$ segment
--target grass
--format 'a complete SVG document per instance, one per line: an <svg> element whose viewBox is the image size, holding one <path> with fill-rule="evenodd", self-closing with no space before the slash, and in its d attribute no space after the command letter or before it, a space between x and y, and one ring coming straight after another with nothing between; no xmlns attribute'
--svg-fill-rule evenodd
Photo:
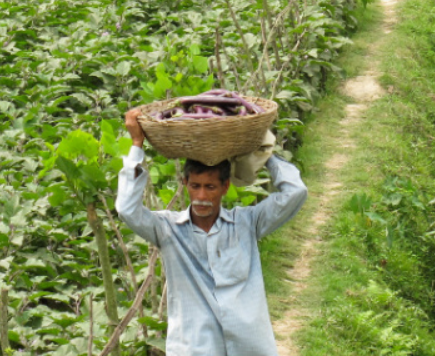
<svg viewBox="0 0 435 356"><path fill-rule="evenodd" d="M339 62L349 77L355 77L372 68L373 64L383 73L378 80L387 92L383 98L369 105L363 119L350 133L357 148L347 151L350 161L338 172L343 188L341 194L332 202L329 210L330 218L322 230L322 251L313 263L312 275L307 288L299 298L298 303L309 309L312 316L307 326L297 333L296 340L302 356L347 355L435 355L434 331L435 326L434 295L428 285L435 275L433 259L434 243L430 241L423 243L424 232L435 228L430 226L435 210L428 202L435 194L435 74L433 70L435 63L435 10L430 0L403 0L397 8L398 24L392 33L381 36L381 9L379 4L372 4L358 18L362 24L359 32L353 37L354 45L346 48ZM300 215L290 224L263 243L262 248L266 253L263 262L271 313L276 319L287 308L292 294L291 285L284 282L286 269L293 264L304 238L304 226L317 209L324 190L325 162L334 154L342 152L338 123L345 115L344 107L352 101L338 90L342 80L336 78L328 83L328 94L319 104L319 111L310 118L305 131L304 145L298 154L305 165L304 178L310 190L310 198ZM350 211L349 199L355 194L364 194L372 199L371 209L390 221L400 217L413 226L410 238L397 237L388 248L384 225ZM394 211L387 210L384 182L389 176L409 180L411 188L425 204L424 215L411 203L398 205ZM396 186L396 194L402 194L404 202L408 189Z"/></svg>

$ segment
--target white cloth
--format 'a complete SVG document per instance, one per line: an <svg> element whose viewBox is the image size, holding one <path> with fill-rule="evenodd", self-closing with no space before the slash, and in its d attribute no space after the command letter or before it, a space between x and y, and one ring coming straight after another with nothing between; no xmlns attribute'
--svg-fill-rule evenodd
<svg viewBox="0 0 435 356"><path fill-rule="evenodd" d="M248 154L240 156L237 156L231 159L231 181L234 185L239 187L244 186L252 185L256 180L258 173L272 155L276 139L272 132L268 130L265 135L262 144L258 150Z"/></svg>

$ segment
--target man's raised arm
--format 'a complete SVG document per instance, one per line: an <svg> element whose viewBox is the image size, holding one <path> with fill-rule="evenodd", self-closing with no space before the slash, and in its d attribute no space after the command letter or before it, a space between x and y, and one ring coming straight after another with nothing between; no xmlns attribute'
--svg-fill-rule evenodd
<svg viewBox="0 0 435 356"><path fill-rule="evenodd" d="M133 109L126 113L125 117L126 119L125 123L128 130L133 141L133 145L130 150L128 156L123 157L123 167L119 173L118 186L118 193L115 206L119 216L135 233L152 243L158 245L157 238L159 234L160 226L158 217L150 211L147 207L143 206L143 193L147 183L148 177L148 172L143 169L141 165L144 158L144 153L142 148L145 136L136 118L142 113L137 109Z"/></svg>
<svg viewBox="0 0 435 356"><path fill-rule="evenodd" d="M257 227L257 238L260 238L270 233L291 219L300 209L306 200L308 191L300 176L299 170L292 164L278 157L273 155L267 162L266 166L270 172L274 186L279 190L271 194L264 200L254 207L254 214Z"/></svg>

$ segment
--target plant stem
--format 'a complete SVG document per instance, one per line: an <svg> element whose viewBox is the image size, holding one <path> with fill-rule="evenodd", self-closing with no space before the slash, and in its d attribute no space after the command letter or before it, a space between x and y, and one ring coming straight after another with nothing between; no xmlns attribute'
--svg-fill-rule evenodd
<svg viewBox="0 0 435 356"><path fill-rule="evenodd" d="M263 47L266 43L266 31L265 27L264 18L263 16L260 16L260 23L261 27L262 39ZM269 72L271 69L271 65L269 57L268 52L266 52L265 55L267 65Z"/></svg>
<svg viewBox="0 0 435 356"><path fill-rule="evenodd" d="M106 297L106 307L109 320L109 332L112 333L118 323L118 315L115 289L112 278L112 273L107 242L105 231L102 223L97 214L96 210L95 203L89 203L87 206L87 216L89 224L91 227L95 236L98 249L98 252L101 266ZM121 355L119 342L114 348L113 353L112 351L113 356L119 356Z"/></svg>
<svg viewBox="0 0 435 356"><path fill-rule="evenodd" d="M88 350L88 356L93 356L92 350L93 342L93 294L91 293L89 297L89 304L90 324L89 331Z"/></svg>
<svg viewBox="0 0 435 356"><path fill-rule="evenodd" d="M288 60L284 62L281 68L277 78L274 83L272 89L270 100L272 100L275 98L276 92L277 87L280 85L282 78L282 74L285 69L290 63L293 57L292 56L292 52L293 54L297 50L301 43L302 39L306 33L307 32L306 28L299 37L298 40L295 45L290 52Z"/></svg>
<svg viewBox="0 0 435 356"><path fill-rule="evenodd" d="M268 25L270 33L271 31L272 33L272 28L273 28L271 12L270 11L267 0L263 0L263 11L265 12ZM278 49L275 40L270 42L272 42L272 47L274 51L276 64L274 68L278 68L281 67L281 62ZM272 38L276 39L276 35Z"/></svg>
<svg viewBox="0 0 435 356"><path fill-rule="evenodd" d="M253 63L245 37L243 32L236 17L232 7L229 0L225 0L231 16L238 32L241 38L249 70L251 74L254 74L254 67ZM256 81L253 81L257 93L259 93L259 89L258 85Z"/></svg>
<svg viewBox="0 0 435 356"><path fill-rule="evenodd" d="M277 28L283 20L284 17L290 9L291 8L291 4L288 5L288 6L281 11L278 15L276 19L273 27L271 28L265 45L264 45L262 57L260 59L257 70L250 76L249 80L245 83L244 88L244 89L248 87L251 83L255 82L259 72L262 68L263 62L266 57L268 45L273 38L275 32Z"/></svg>
<svg viewBox="0 0 435 356"><path fill-rule="evenodd" d="M149 272L145 280L142 285L139 289L133 304L130 308L125 316L115 329L110 339L99 356L107 356L109 352L113 349L118 342L120 336L136 313L143 300L144 294L151 284L152 279L152 275L154 275L155 264L157 259L158 254L158 250L155 249L148 262L149 268Z"/></svg>
<svg viewBox="0 0 435 356"><path fill-rule="evenodd" d="M1 290L0 314L0 338L1 348L3 355L7 355L7 351L5 351L9 348L8 329L8 290L3 288Z"/></svg>
<svg viewBox="0 0 435 356"><path fill-rule="evenodd" d="M151 276L151 289L150 293L151 299L151 308L154 315L158 312L158 307L159 303L158 299L157 292L158 281L157 281L154 269L152 270L153 274ZM158 249L152 245L149 250L149 258L151 258L152 254Z"/></svg>
<svg viewBox="0 0 435 356"><path fill-rule="evenodd" d="M104 196L100 194L100 198L103 203L107 215L111 224L113 230L114 230L124 255L128 269L130 273L133 284L134 293L137 294L138 286L135 272L126 246L119 230L115 223L113 216L110 211L108 207L107 202ZM148 337L148 332L147 327L144 323L142 326L142 331L144 338ZM140 317L144 316L143 306L141 304L139 311Z"/></svg>
<svg viewBox="0 0 435 356"><path fill-rule="evenodd" d="M221 88L225 88L226 87L224 78L222 70L220 55L219 50L221 42L220 34L219 32L219 28L217 27L215 33L216 31L215 49L215 53L217 68L217 73Z"/></svg>

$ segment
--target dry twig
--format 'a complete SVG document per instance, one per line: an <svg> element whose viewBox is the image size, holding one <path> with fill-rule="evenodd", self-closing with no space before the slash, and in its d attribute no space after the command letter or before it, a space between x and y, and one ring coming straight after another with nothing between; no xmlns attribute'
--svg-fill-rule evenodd
<svg viewBox="0 0 435 356"><path fill-rule="evenodd" d="M146 291L151 284L153 274L154 276L155 265L158 255L158 250L156 249L150 257L148 262L149 268L149 272L145 280L139 289L135 299L132 305L125 316L115 329L109 341L102 351L99 356L107 356L116 345L118 342L120 336L136 313L142 303L143 298Z"/></svg>
<svg viewBox="0 0 435 356"><path fill-rule="evenodd" d="M93 295L91 292L89 299L89 305L90 325L89 334L88 345L88 356L93 356L92 350L93 344Z"/></svg>

